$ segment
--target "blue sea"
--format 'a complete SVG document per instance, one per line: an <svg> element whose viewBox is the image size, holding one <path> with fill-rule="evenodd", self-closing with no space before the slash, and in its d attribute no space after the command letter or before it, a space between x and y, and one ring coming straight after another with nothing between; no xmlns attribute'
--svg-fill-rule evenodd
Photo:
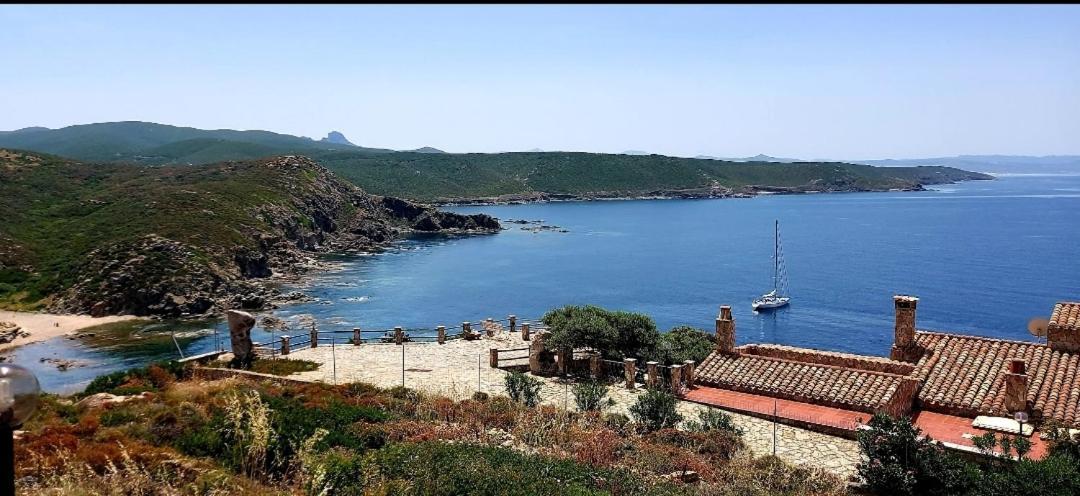
<svg viewBox="0 0 1080 496"><path fill-rule="evenodd" d="M319 299L272 312L295 326L301 316L314 316L321 330L388 329L396 325L417 330L515 314L522 320L536 319L549 309L568 304L588 304L649 314L662 330L684 324L711 330L720 304L733 306L738 343L773 343L875 355L887 355L892 338L894 294L918 295L917 327L1012 339L1032 339L1025 326L1033 317L1048 317L1054 302L1080 298L1080 175L1004 175L995 180L936 186L925 192L855 193L760 196L748 199L596 201L451 208L460 213L483 212L502 219L523 219L560 227L568 232L522 230L533 225L504 224L508 229L494 235L417 237L400 241L384 253L354 257L330 257L340 268L319 274L298 289ZM177 354L159 346L150 351L95 346L75 340L59 339L23 347L11 353L15 361L34 368L49 391L78 390L95 374ZM772 287L773 221L779 220L791 305L776 312L752 313L751 300ZM225 327L210 321L201 335L181 342L186 354L213 349ZM76 356L91 365L62 372L38 359L51 356Z"/></svg>

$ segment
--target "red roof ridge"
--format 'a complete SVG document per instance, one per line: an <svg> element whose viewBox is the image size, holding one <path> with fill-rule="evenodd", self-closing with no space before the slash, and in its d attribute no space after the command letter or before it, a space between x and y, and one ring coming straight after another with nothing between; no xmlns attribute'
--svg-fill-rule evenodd
<svg viewBox="0 0 1080 496"><path fill-rule="evenodd" d="M736 355L724 355L733 358L738 359L749 358L775 362L795 364L803 365L811 367L816 367L877 375L899 378L909 377L906 375L863 369L864 368L847 367L820 363L786 359L774 357L745 353L741 353ZM705 359L707 360L716 354L715 352Z"/></svg>
<svg viewBox="0 0 1080 496"><path fill-rule="evenodd" d="M1044 343L1033 341L1012 340L982 336L955 333L951 332L930 330L918 329L915 334L937 335L952 338L977 340L1001 343L1026 345L1046 347L1047 345Z"/></svg>

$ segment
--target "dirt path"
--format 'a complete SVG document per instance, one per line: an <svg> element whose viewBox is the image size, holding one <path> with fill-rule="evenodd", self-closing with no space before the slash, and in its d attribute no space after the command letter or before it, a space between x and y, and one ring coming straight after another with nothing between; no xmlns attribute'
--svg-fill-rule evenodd
<svg viewBox="0 0 1080 496"><path fill-rule="evenodd" d="M10 322L20 327L31 335L18 338L11 342L0 344L0 351L30 343L42 341L61 336L92 326L133 319L137 318L133 316L108 316L96 318L86 315L64 315L41 313L0 311L0 322Z"/></svg>

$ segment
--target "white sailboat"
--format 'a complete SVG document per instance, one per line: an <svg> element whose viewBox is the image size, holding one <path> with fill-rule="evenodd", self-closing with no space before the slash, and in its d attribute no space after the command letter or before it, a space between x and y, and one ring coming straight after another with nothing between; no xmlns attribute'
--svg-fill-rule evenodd
<svg viewBox="0 0 1080 496"><path fill-rule="evenodd" d="M786 287L786 269L783 263L783 257L780 242L778 219L775 223L774 260L774 274L773 279L774 285L773 290L752 301L752 307L754 311L778 308L785 306L789 303L790 297L783 294Z"/></svg>

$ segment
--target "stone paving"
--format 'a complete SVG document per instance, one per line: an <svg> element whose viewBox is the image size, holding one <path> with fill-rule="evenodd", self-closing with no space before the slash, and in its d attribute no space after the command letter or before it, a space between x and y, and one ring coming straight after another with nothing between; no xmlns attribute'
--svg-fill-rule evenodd
<svg viewBox="0 0 1080 496"><path fill-rule="evenodd" d="M472 342L457 338L441 345L436 343L407 343L403 345L376 343L359 345L341 344L332 347L326 344L293 352L289 357L316 361L323 364L318 370L293 374L291 378L332 383L366 382L382 387L391 387L400 385L457 399L467 398L478 390L491 394L505 394L504 379L506 371L489 367L489 348L497 348L501 350L527 348L528 342L521 340L520 335L504 331ZM791 463L819 467L844 477L853 475L860 456L856 441L779 424L775 428L775 451L777 456ZM774 449L774 424L770 421L729 411L738 427L743 429L745 443L755 455L771 454ZM540 395L542 403L574 409L571 381L540 377L543 383ZM609 396L616 401L607 411L628 414L628 408L644 390L642 384L632 391L621 384L609 387ZM687 401L680 401L678 409L687 418L696 418L696 410L708 407ZM521 350L504 355L527 357L528 350ZM510 362L528 364L526 358Z"/></svg>

